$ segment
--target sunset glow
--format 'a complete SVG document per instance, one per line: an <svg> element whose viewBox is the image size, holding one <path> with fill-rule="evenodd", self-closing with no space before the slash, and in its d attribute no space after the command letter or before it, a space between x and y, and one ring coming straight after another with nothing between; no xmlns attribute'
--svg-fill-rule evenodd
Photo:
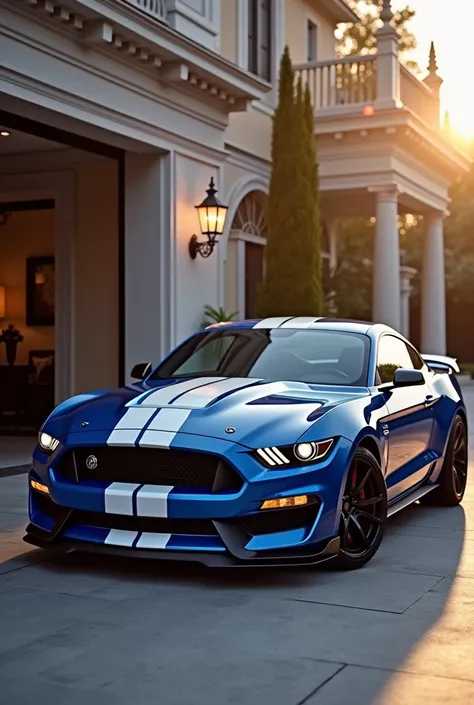
<svg viewBox="0 0 474 705"><path fill-rule="evenodd" d="M472 28L474 24L474 2L470 0L457 0L454 6L432 0L392 0L393 9L400 9L408 4L416 12L416 16L410 24L410 28L418 40L418 47L409 58L416 60L424 74L428 61L430 42L434 41L437 55L438 73L444 80L441 94L442 108L448 111L454 135L467 139L474 139L474 91L471 86L470 78L472 61Z"/></svg>

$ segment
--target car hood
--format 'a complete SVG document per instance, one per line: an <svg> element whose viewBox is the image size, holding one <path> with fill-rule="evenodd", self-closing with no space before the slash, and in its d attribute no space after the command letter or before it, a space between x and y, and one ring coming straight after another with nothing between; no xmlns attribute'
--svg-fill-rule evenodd
<svg viewBox="0 0 474 705"><path fill-rule="evenodd" d="M103 443L113 433L136 430L136 438L149 427L160 431L191 434L229 440L251 448L294 443L301 436L329 410L345 402L369 395L368 389L344 387L310 385L297 382L279 382L241 378L203 378L167 380L154 387L142 383L119 389L101 391L74 397L59 405L44 425L44 431L61 440L70 433L87 434L91 432L103 432Z"/></svg>

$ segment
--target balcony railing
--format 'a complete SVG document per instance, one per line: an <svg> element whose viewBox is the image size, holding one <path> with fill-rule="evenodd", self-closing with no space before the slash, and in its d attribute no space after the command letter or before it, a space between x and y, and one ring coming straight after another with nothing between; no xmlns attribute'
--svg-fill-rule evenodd
<svg viewBox="0 0 474 705"><path fill-rule="evenodd" d="M392 61L390 56L387 64L381 64L386 57L376 54L370 54L309 63L295 66L296 77L301 77L304 86L308 86L316 114L323 115L324 110L346 106L377 103L382 107L396 106L399 100L418 117L435 129L440 129L440 104L438 95L397 60ZM400 86L400 94L398 94L396 86Z"/></svg>
<svg viewBox="0 0 474 705"><path fill-rule="evenodd" d="M136 7L144 12L149 15L162 22L165 21L166 23L166 4L165 0L126 0L127 3Z"/></svg>
<svg viewBox="0 0 474 705"><path fill-rule="evenodd" d="M416 115L432 127L440 128L440 104L438 99L431 89L404 66L401 64L400 85L400 97L403 104Z"/></svg>
<svg viewBox="0 0 474 705"><path fill-rule="evenodd" d="M304 87L308 85L315 111L342 105L366 103L374 101L377 96L376 57L372 55L344 57L340 59L316 62L300 65L295 67L297 77L301 76Z"/></svg>

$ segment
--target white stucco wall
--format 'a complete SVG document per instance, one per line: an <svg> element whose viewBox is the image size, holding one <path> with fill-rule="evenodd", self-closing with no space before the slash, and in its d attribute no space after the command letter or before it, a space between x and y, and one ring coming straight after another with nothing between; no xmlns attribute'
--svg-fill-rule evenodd
<svg viewBox="0 0 474 705"><path fill-rule="evenodd" d="M199 327L202 318L204 305L209 304L214 306L218 305L219 290L218 285L218 254L217 250L208 258L203 258L198 254L195 260L191 260L188 251L189 238L195 233L202 240L199 230L198 218L194 207L203 200L211 176L215 178L216 188L220 190L220 170L212 167L203 161L175 154L175 182L176 186L175 215L176 220L175 241L176 264L173 284L175 303L174 317L175 321L175 342L180 341Z"/></svg>

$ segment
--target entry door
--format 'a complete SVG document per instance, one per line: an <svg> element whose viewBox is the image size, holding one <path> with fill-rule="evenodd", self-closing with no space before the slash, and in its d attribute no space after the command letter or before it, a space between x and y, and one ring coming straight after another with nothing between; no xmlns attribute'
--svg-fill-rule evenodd
<svg viewBox="0 0 474 705"><path fill-rule="evenodd" d="M430 386L426 367L413 349L408 347L403 340L392 335L385 335L380 340L378 354L377 368L381 383L392 382L396 369L420 369L425 377L425 384L394 389L387 395L386 402L388 415L381 421L388 444L388 463L386 476L389 500L402 493L423 480L429 468L429 453L434 423L434 417L432 401L432 391Z"/></svg>

